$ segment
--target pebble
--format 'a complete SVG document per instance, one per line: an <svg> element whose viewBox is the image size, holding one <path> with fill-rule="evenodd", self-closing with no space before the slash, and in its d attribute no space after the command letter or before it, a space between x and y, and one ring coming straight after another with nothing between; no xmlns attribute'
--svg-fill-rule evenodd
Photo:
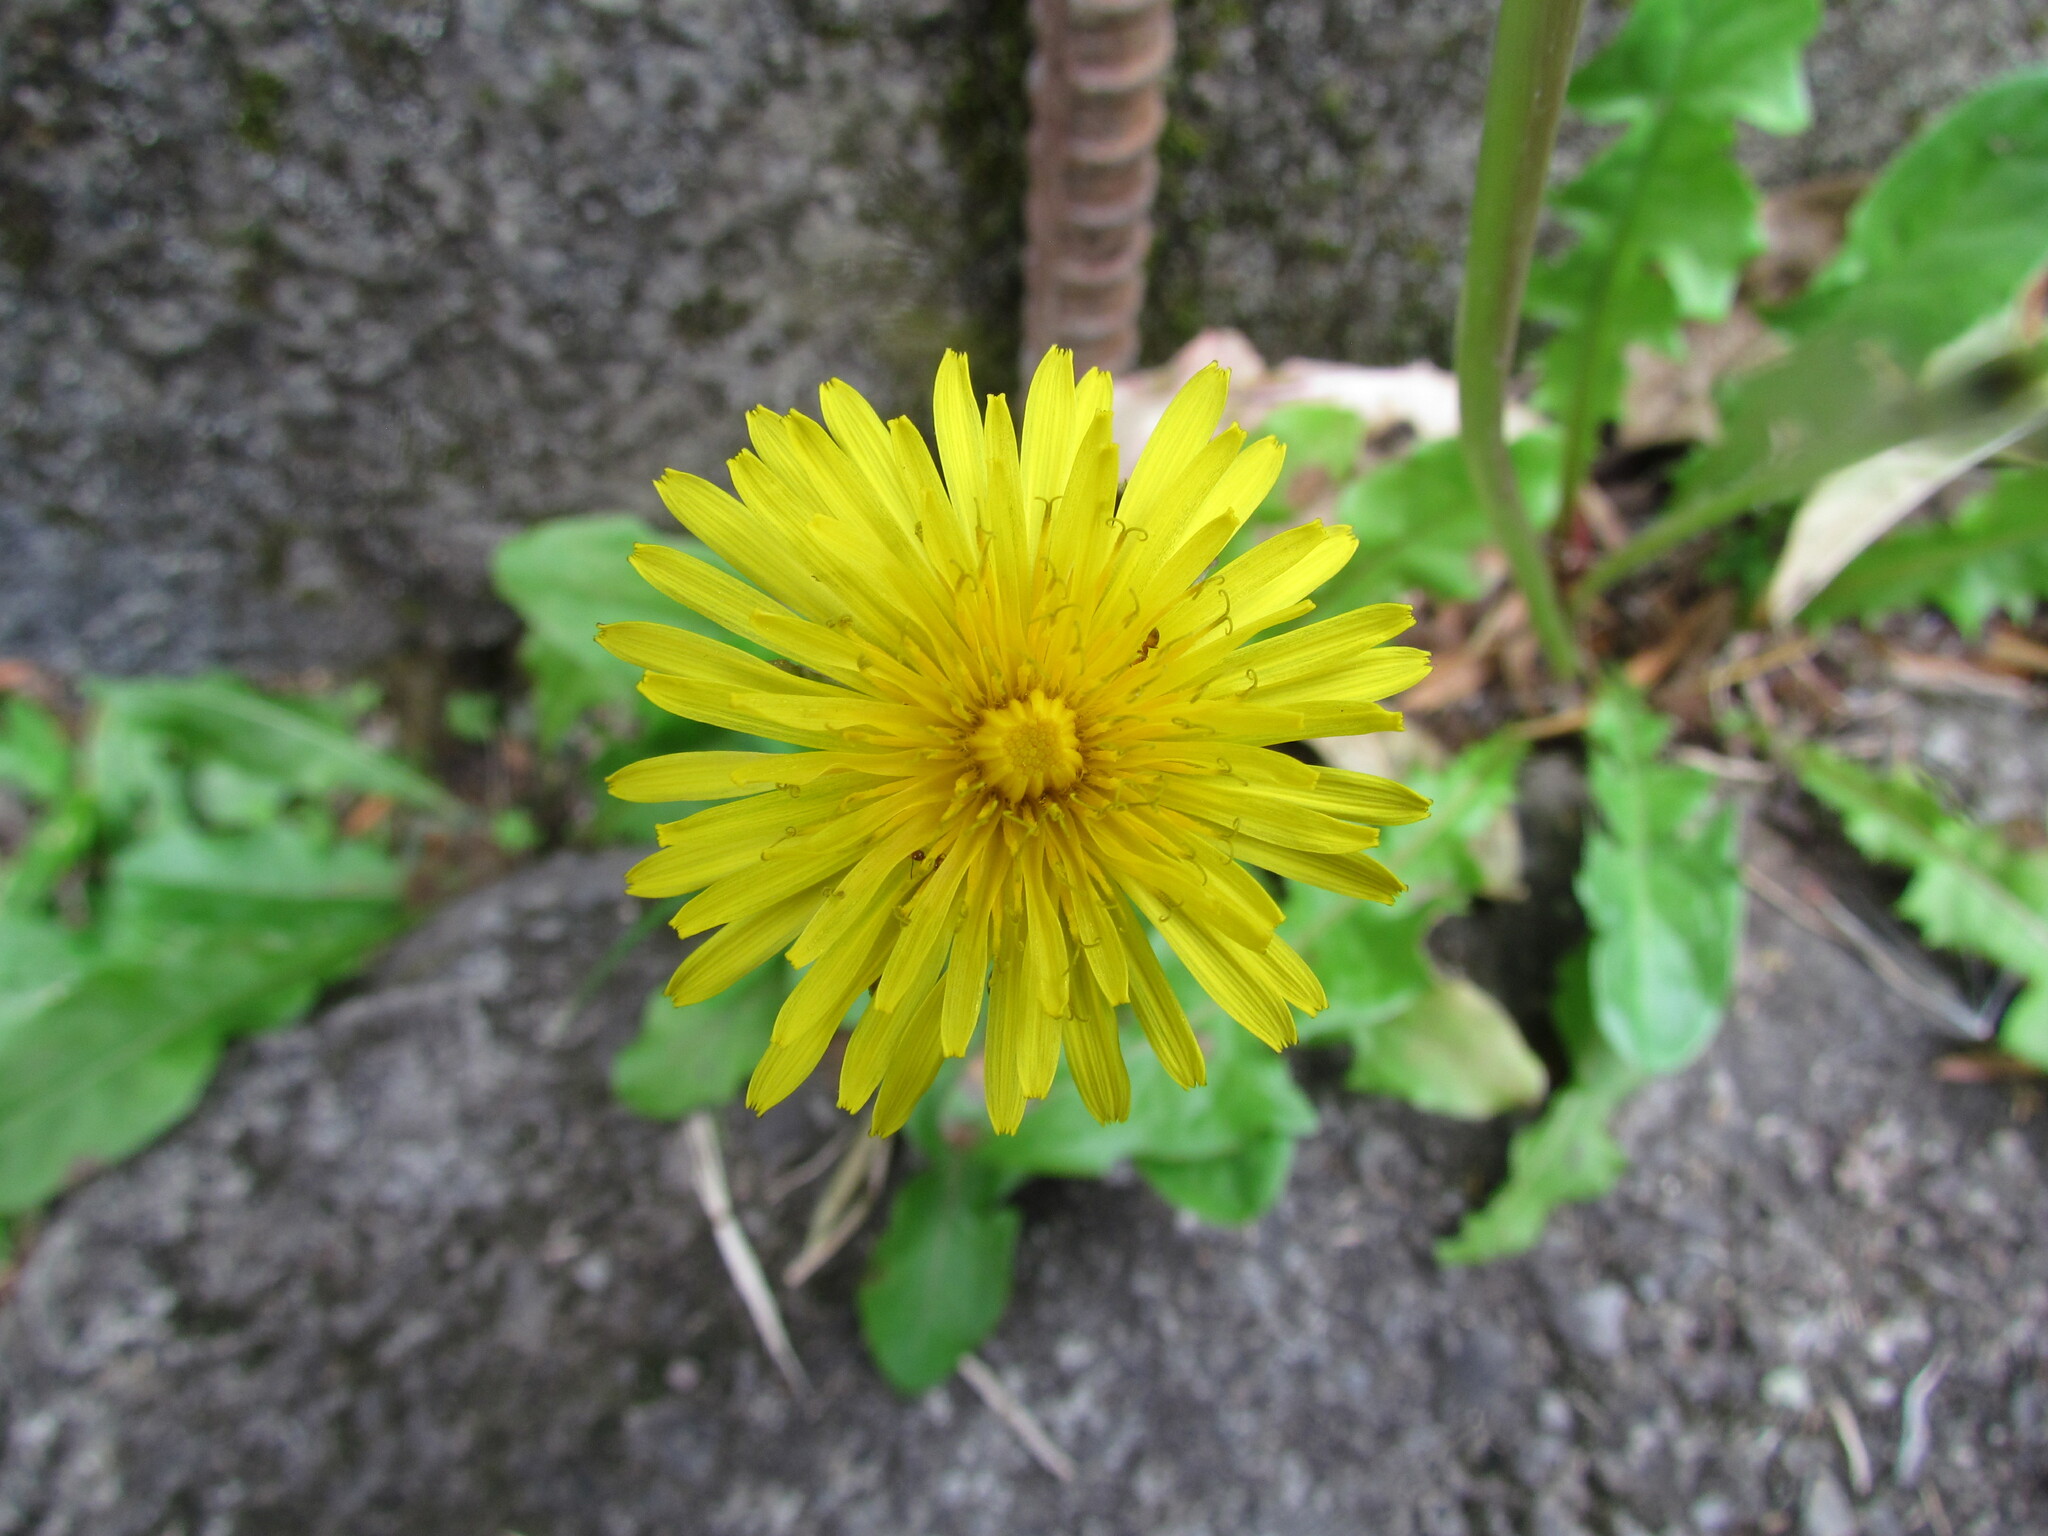
<svg viewBox="0 0 2048 1536"><path fill-rule="evenodd" d="M1824 1471L1818 1475L1808 1487L1802 1506L1801 1521L1801 1536L1858 1536L1858 1521L1847 1495L1832 1474Z"/></svg>
<svg viewBox="0 0 2048 1536"><path fill-rule="evenodd" d="M1572 1342L1587 1353L1602 1359L1618 1359L1627 1349L1626 1321L1631 1305L1630 1293L1619 1284L1607 1283L1592 1288L1573 1299L1562 1319L1564 1330Z"/></svg>
<svg viewBox="0 0 2048 1536"><path fill-rule="evenodd" d="M1797 1367L1788 1365L1774 1368L1765 1375L1761 1384L1761 1398L1767 1405L1790 1413L1802 1414L1812 1409L1814 1401L1811 1385L1805 1373Z"/></svg>

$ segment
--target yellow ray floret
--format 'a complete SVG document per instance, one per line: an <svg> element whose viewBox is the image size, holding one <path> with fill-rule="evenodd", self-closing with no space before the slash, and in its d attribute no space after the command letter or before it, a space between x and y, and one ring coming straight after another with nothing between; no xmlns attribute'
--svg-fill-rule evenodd
<svg viewBox="0 0 2048 1536"><path fill-rule="evenodd" d="M937 458L906 419L885 424L853 388L836 380L820 389L822 421L757 408L747 419L751 447L730 462L735 495L671 469L657 485L665 505L737 575L680 551L642 545L633 563L657 589L744 640L788 659L779 665L685 629L637 622L603 627L601 644L647 671L641 691L667 711L807 750L673 754L628 766L611 779L620 798L722 802L660 829L661 846L628 875L635 895L690 896L673 923L680 935L710 933L668 987L678 1005L707 999L779 952L801 970L748 1090L756 1111L783 1099L814 1070L855 1000L870 995L841 1067L840 1103L855 1111L872 1099L877 1134L899 1128L946 1056L966 1055L982 1021L983 1083L994 1128L1011 1132L1066 1059L1085 1104L1102 1121L1124 1118L1131 1098L1115 1017L1126 1005L1170 1077L1187 1088L1205 1081L1201 1048L1153 950L1148 923L1224 1013L1277 1050L1296 1039L1294 1012L1326 1006L1314 974L1277 933L1283 913L1247 865L1358 897L1391 902L1402 883L1370 856L1381 828L1425 816L1428 802L1390 780L1307 764L1270 747L1309 735L1401 728L1379 701L1427 674L1423 652L1383 645L1413 623L1405 606L1380 604L1278 634L1357 547L1349 529L1305 523L1210 569L1279 476L1282 447L1221 425L1229 376L1213 365L1195 376L1170 405L1120 494L1107 374L1074 380L1071 355L1055 348L1036 370L1020 431L1001 395L977 410L965 357L947 354L933 397Z"/></svg>

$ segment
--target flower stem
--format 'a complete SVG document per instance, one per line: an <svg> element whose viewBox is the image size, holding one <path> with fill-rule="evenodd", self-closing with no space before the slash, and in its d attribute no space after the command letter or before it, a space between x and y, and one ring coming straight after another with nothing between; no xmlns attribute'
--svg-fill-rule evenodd
<svg viewBox="0 0 2048 1536"><path fill-rule="evenodd" d="M1463 446L1470 472L1525 599L1550 666L1559 678L1578 678L1585 670L1548 562L1516 484L1503 433L1506 381L1513 363L1523 294L1555 136L1580 26L1585 0L1504 0L1496 30L1457 330L1456 354Z"/></svg>

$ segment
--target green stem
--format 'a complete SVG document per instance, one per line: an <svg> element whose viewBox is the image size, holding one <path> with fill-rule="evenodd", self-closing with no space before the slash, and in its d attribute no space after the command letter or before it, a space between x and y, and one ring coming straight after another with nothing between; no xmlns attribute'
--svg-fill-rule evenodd
<svg viewBox="0 0 2048 1536"><path fill-rule="evenodd" d="M1512 366L1523 295L1555 137L1585 0L1504 0L1496 31L1457 330L1456 355L1464 452L1476 488L1491 518L1554 674L1575 679L1585 671L1544 552L1520 495L1503 435L1506 382Z"/></svg>

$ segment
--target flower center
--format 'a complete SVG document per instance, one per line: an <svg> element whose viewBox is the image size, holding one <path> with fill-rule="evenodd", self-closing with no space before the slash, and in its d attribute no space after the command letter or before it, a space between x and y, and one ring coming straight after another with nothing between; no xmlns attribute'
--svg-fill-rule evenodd
<svg viewBox="0 0 2048 1536"><path fill-rule="evenodd" d="M1075 725L1075 716L1065 702L1035 689L1028 695L986 712L966 743L988 784L1008 801L1016 802L1067 789L1078 780L1084 764Z"/></svg>

